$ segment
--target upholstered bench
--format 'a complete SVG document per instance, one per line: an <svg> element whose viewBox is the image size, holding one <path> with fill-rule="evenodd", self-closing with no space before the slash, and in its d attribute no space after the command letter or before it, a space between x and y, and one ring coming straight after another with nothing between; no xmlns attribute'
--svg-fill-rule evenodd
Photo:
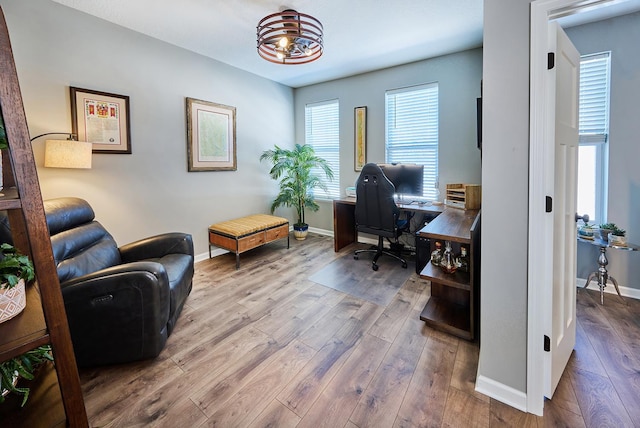
<svg viewBox="0 0 640 428"><path fill-rule="evenodd" d="M236 257L236 270L240 265L239 257L241 253L277 240L287 238L287 248L289 248L289 221L285 218L263 214L257 214L213 224L209 226L209 257L211 258L211 247L214 246L222 248L235 253Z"/></svg>

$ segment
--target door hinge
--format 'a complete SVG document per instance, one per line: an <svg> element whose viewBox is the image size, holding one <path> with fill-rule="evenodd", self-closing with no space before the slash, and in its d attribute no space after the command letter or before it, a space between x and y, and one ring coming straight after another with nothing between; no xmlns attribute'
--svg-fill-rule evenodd
<svg viewBox="0 0 640 428"><path fill-rule="evenodd" d="M546 352L550 352L550 340L549 336L545 335L544 336L544 351Z"/></svg>
<svg viewBox="0 0 640 428"><path fill-rule="evenodd" d="M552 197L548 196L546 196L545 201L545 212L549 213L552 212Z"/></svg>
<svg viewBox="0 0 640 428"><path fill-rule="evenodd" d="M555 64L555 53L553 52L548 52L547 63L547 69L550 70L554 68Z"/></svg>

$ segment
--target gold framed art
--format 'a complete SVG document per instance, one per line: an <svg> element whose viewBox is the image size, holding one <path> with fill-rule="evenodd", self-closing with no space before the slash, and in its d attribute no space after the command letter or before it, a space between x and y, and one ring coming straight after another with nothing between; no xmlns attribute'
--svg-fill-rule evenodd
<svg viewBox="0 0 640 428"><path fill-rule="evenodd" d="M354 124L355 128L354 135L354 167L355 171L361 171L363 166L366 164L366 137L367 107L364 106L354 108Z"/></svg>
<svg viewBox="0 0 640 428"><path fill-rule="evenodd" d="M236 107L190 98L186 98L187 122L187 146L188 172L201 171L221 171L236 170L236 135L235 124Z"/></svg>

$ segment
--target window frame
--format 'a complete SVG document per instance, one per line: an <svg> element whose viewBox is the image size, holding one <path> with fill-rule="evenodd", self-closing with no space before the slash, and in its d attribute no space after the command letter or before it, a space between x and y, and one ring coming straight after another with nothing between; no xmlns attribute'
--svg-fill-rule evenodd
<svg viewBox="0 0 640 428"><path fill-rule="evenodd" d="M423 188L423 197L429 200L437 200L439 195L439 82L430 82L385 91L385 163L416 163L424 165ZM407 109L415 105L421 96L426 97L425 104L421 107L422 111L421 119L410 117L413 115L399 115L397 110ZM399 120L406 121L406 128L397 132L393 131L392 123L397 124ZM416 159L415 154L416 145L427 153ZM414 142L406 141L416 134L415 130L423 140ZM414 96L413 99L407 97L403 100L402 95ZM405 104L398 104L399 100ZM421 110L413 109L413 112Z"/></svg>
<svg viewBox="0 0 640 428"><path fill-rule="evenodd" d="M334 176L332 182L326 179L322 170L315 168L311 170L318 175L328 188L328 193L319 188L314 189L314 198L317 200L331 200L340 198L341 194L340 181L340 107L339 98L310 103L305 104L305 112L304 116L305 124L305 143L312 146L317 156L321 157L327 161L332 169ZM310 133L309 127L313 125L313 119L311 116L311 124L309 119L314 109L335 105L335 109L329 117L319 117L320 121L324 120L331 125L331 129L325 131L330 133L333 140L329 143L329 147L319 146Z"/></svg>
<svg viewBox="0 0 640 428"><path fill-rule="evenodd" d="M605 51L586 55L580 56L580 65L579 128L579 148L592 146L596 148L595 157L595 169L594 173L595 181L595 198L594 217L589 220L593 223L602 224L607 222L608 200L608 164L610 127L609 129L611 86L611 51ZM590 73L589 77L592 81L596 78L605 80L603 89L602 84L596 89L592 90L589 94L585 94L587 84L585 77L586 64L604 60L604 67L600 66L598 74ZM605 97L597 107L588 107L589 100L585 99L586 95L592 99ZM586 120L585 116L596 117L596 120Z"/></svg>

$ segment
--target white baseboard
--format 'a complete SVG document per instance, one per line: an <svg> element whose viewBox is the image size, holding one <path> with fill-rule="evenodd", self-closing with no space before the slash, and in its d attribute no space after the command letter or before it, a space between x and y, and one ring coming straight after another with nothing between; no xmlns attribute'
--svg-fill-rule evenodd
<svg viewBox="0 0 640 428"><path fill-rule="evenodd" d="M488 396L508 405L524 412L527 412L527 401L526 393L513 388L486 377L482 376L477 376L475 389L476 391Z"/></svg>
<svg viewBox="0 0 640 428"><path fill-rule="evenodd" d="M636 299L640 299L640 289L632 288L619 285L620 294L625 297L628 297ZM604 293L617 294L614 285L609 281L604 289ZM580 278L576 278L576 286L579 288L583 288L586 283L586 279ZM599 290L598 288L597 281L593 280L592 281L588 288L589 289Z"/></svg>

